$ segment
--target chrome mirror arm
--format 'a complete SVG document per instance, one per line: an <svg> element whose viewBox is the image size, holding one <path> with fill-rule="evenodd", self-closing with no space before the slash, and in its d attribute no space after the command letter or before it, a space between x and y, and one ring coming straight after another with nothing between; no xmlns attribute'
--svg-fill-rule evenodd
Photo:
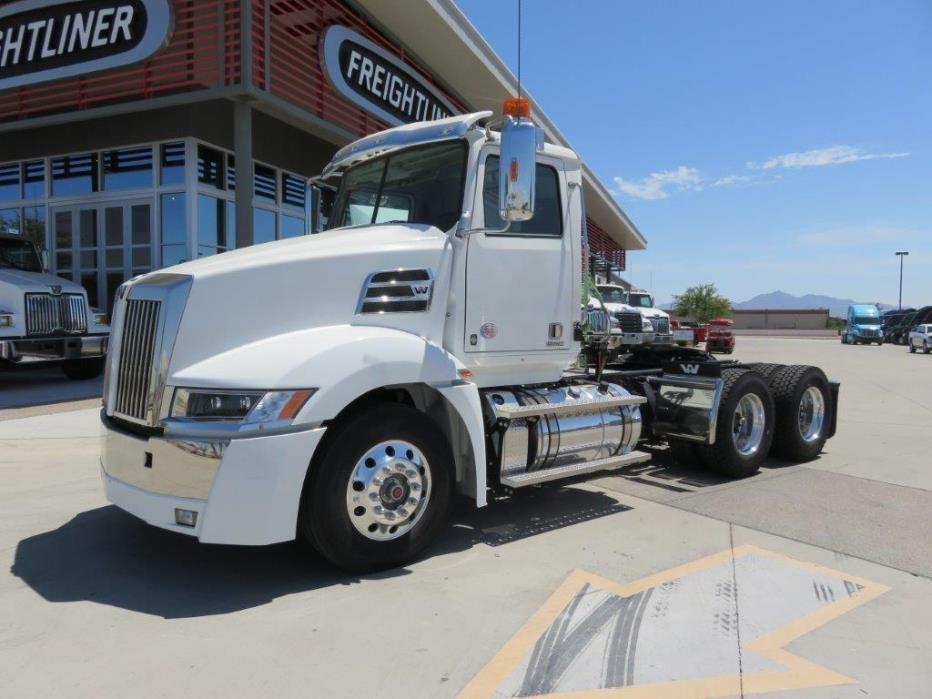
<svg viewBox="0 0 932 699"><path fill-rule="evenodd" d="M459 239L463 239L471 235L479 233L500 234L507 233L511 228L512 221L507 222L505 226L499 229L491 228L469 228L472 216L471 212L468 211L463 213L458 222L454 232L455 237Z"/></svg>

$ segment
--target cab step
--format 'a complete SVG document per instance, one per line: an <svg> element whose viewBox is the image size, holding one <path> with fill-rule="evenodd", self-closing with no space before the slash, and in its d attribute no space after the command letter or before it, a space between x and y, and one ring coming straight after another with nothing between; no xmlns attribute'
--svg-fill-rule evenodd
<svg viewBox="0 0 932 699"><path fill-rule="evenodd" d="M513 488L519 488L562 479L603 471L614 470L632 464L643 462L651 458L651 454L641 451L632 451L626 454L613 456L591 461L571 464L553 468L501 476L502 485Z"/></svg>

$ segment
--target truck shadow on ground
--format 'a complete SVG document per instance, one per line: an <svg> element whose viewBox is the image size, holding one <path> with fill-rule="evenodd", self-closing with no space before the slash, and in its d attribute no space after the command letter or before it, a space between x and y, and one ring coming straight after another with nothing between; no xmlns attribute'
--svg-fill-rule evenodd
<svg viewBox="0 0 932 699"><path fill-rule="evenodd" d="M165 618L187 618L234 612L260 606L286 595L359 582L361 578L338 571L304 545L295 542L263 547L243 547L200 544L195 539L152 527L111 505L81 513L60 527L19 541L11 572L48 602L88 601ZM456 501L450 523L426 556L464 551L478 544L497 546L630 509L605 494L574 489L553 489L492 504L480 511L464 501ZM400 568L366 576L368 580L415 574L410 568Z"/></svg>
<svg viewBox="0 0 932 699"><path fill-rule="evenodd" d="M59 367L32 368L28 367L14 367L0 371L0 409L21 408L64 403L97 398L101 397L102 387L102 377L84 380L71 380L65 377Z"/></svg>

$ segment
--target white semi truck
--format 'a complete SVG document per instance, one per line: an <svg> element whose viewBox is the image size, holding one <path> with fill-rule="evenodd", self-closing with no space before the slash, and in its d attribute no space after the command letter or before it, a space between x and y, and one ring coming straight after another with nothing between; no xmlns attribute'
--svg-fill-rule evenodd
<svg viewBox="0 0 932 699"><path fill-rule="evenodd" d="M622 286L610 284L600 284L596 286L601 298L590 298L589 309L597 309L604 308L611 318L613 344L618 352L626 352L631 348L646 345L672 345L674 341L669 314L661 309L655 307L652 295L642 290L629 290Z"/></svg>
<svg viewBox="0 0 932 699"><path fill-rule="evenodd" d="M102 374L109 333L105 312L89 307L86 290L76 283L44 272L40 254L32 241L19 234L0 234L0 367L58 365L67 377L76 380L96 377Z"/></svg>
<svg viewBox="0 0 932 699"><path fill-rule="evenodd" d="M838 387L814 367L744 366L673 346L633 353L621 366L597 375L571 369L588 334L580 313L585 222L583 180L578 155L566 148L545 143L520 106L494 130L490 111L401 126L362 139L340 150L315 183L335 185L335 193L318 192L329 221L325 232L207 257L129 281L118 290L104 390L102 476L110 501L156 526L212 543L261 545L303 538L339 567L357 572L395 566L416 557L440 531L455 491L485 507L488 495L618 468L652 458L639 444L669 442L678 455L732 476L752 475L774 446L793 460L812 459L834 431Z"/></svg>

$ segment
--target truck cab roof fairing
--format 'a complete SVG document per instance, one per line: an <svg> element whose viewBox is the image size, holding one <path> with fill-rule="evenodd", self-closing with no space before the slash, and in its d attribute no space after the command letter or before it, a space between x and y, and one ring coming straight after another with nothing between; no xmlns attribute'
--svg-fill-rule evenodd
<svg viewBox="0 0 932 699"><path fill-rule="evenodd" d="M477 124L493 115L492 111L482 111L463 115L459 115L431 122L417 122L396 127L376 133L353 142L338 151L317 179L326 179L337 171L356 163L390 151L418 144L460 138Z"/></svg>

